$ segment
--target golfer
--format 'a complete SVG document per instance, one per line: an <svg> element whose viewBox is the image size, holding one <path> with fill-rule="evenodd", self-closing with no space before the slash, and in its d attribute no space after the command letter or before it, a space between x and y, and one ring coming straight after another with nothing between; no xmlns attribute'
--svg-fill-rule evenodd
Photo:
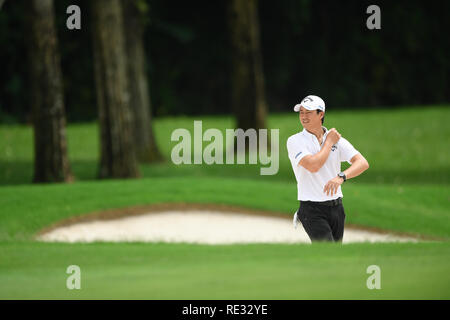
<svg viewBox="0 0 450 320"><path fill-rule="evenodd" d="M287 141L288 153L297 182L298 196L300 207L294 215L294 224L296 228L299 219L312 242L321 241L327 241L342 242L344 230L345 213L342 201L343 196L341 186L346 180L356 177L369 168L367 160L334 128L329 130L323 126L325 111L325 103L319 96L309 95L303 99L300 104L295 105L294 111L299 112L299 117L303 130L289 137ZM341 173L341 164L344 160L352 165Z"/></svg>

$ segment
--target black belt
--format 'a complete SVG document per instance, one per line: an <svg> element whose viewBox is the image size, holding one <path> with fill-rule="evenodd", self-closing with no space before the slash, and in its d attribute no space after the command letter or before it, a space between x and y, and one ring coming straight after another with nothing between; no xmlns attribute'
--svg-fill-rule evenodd
<svg viewBox="0 0 450 320"><path fill-rule="evenodd" d="M300 201L300 203L306 203L318 205L332 206L336 206L342 204L342 198L337 198L339 199L330 200L321 202L307 201Z"/></svg>

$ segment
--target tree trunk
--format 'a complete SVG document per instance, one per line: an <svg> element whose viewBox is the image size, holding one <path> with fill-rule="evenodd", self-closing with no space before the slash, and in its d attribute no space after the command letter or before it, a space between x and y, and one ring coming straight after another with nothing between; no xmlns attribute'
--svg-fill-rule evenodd
<svg viewBox="0 0 450 320"><path fill-rule="evenodd" d="M130 93L130 103L134 121L133 129L133 133L136 149L136 153L139 161L148 163L160 161L162 157L157 146L152 125L151 112L151 105L146 67L144 43L143 34L144 34L143 15L139 10L135 1L123 0L122 3L124 8L125 26L125 34L128 63L128 77Z"/></svg>
<svg viewBox="0 0 450 320"><path fill-rule="evenodd" d="M264 82L260 44L258 15L257 10L257 0L232 0L229 9L229 24L231 37L232 51L232 91L231 100L236 120L237 127L245 130L251 128L258 129L266 127L266 114L267 110L264 89Z"/></svg>
<svg viewBox="0 0 450 320"><path fill-rule="evenodd" d="M127 76L127 62L124 38L122 8L120 0L96 0L91 2L93 22L92 27L94 47L94 59L97 100L99 115L101 148L99 178L130 178L139 176L139 171L135 151L132 128L132 114L130 109L128 81Z"/></svg>
<svg viewBox="0 0 450 320"><path fill-rule="evenodd" d="M29 40L30 44L32 107L34 134L34 175L33 182L67 182L73 180L67 153L65 113L63 91L62 76L56 29L55 29L53 0L32 0L31 5L31 27Z"/></svg>

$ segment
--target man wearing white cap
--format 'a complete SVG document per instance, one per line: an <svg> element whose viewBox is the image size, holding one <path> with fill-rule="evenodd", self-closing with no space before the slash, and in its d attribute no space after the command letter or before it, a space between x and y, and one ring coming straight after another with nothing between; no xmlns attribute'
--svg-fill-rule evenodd
<svg viewBox="0 0 450 320"><path fill-rule="evenodd" d="M301 205L294 216L294 224L296 228L299 219L312 242L319 241L330 241L341 242L343 237L345 216L342 200L343 196L341 186L346 180L356 177L369 168L367 160L353 147L351 143L341 136L335 128L329 130L323 126L325 110L325 103L319 96L309 95L299 104L295 105L294 111L299 112L299 117L303 130L289 137L287 141L287 147L290 161L297 181L298 197ZM341 173L341 164L344 160L352 165Z"/></svg>

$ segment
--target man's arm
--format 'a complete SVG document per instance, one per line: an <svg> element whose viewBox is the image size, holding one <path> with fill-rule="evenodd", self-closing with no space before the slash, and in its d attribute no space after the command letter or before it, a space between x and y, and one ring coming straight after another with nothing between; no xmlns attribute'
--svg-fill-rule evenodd
<svg viewBox="0 0 450 320"><path fill-rule="evenodd" d="M324 145L321 150L317 153L313 155L308 155L302 158L298 165L303 167L309 171L314 173L315 172L319 171L326 161L331 151L332 145L329 141L325 141Z"/></svg>
<svg viewBox="0 0 450 320"><path fill-rule="evenodd" d="M346 174L346 179L354 178L354 177L358 176L362 173L369 168L369 164L367 160L359 153L352 157L353 158L349 161L351 162L351 166L344 171L345 176Z"/></svg>
<svg viewBox="0 0 450 320"><path fill-rule="evenodd" d="M354 156L350 159L351 165L349 168L344 171L347 179L353 178L359 175L369 168L368 161L359 153ZM324 187L324 191L328 196L330 192L332 197L337 191L339 186L344 182L343 178L338 176L328 181Z"/></svg>
<svg viewBox="0 0 450 320"><path fill-rule="evenodd" d="M300 166L302 166L309 171L313 173L319 171L326 161L331 151L332 146L338 142L341 136L335 128L330 129L326 139L321 150L317 153L313 155L309 155L302 158L298 164Z"/></svg>

